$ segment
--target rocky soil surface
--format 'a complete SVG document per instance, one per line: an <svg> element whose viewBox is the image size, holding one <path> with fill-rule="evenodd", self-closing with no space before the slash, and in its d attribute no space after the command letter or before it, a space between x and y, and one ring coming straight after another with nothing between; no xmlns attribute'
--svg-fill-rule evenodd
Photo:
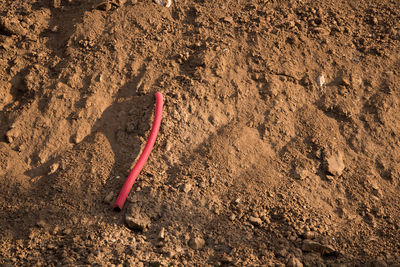
<svg viewBox="0 0 400 267"><path fill-rule="evenodd" d="M0 0L0 266L372 266L400 266L400 6L397 0L366 1L252 0L176 0L168 7L168 1L132 0L105 2L90 0ZM112 204L145 144L153 120L154 94L158 90L165 95L165 105L161 129L151 156L133 188L122 212L112 211Z"/></svg>

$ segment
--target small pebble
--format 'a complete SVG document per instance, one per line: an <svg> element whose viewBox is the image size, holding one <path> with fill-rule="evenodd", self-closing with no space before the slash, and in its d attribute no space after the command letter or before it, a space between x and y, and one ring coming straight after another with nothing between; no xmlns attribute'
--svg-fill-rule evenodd
<svg viewBox="0 0 400 267"><path fill-rule="evenodd" d="M50 3L51 7L55 8L59 8L61 5L61 0L50 0Z"/></svg>
<svg viewBox="0 0 400 267"><path fill-rule="evenodd" d="M286 266L289 267L303 267L303 265L299 259L293 256L289 259L289 260Z"/></svg>
<svg viewBox="0 0 400 267"><path fill-rule="evenodd" d="M165 151L167 151L167 152L171 150L172 146L171 142L167 141L166 145L165 146Z"/></svg>
<svg viewBox="0 0 400 267"><path fill-rule="evenodd" d="M64 235L68 235L73 231L69 228L66 228L67 229L64 229L63 233Z"/></svg>
<svg viewBox="0 0 400 267"><path fill-rule="evenodd" d="M283 248L281 249L280 249L277 251L275 253L276 256L284 258L288 255L288 253L287 249Z"/></svg>
<svg viewBox="0 0 400 267"><path fill-rule="evenodd" d="M183 185L182 190L184 193L187 193L191 191L192 187L192 185L188 183L187 183Z"/></svg>
<svg viewBox="0 0 400 267"><path fill-rule="evenodd" d="M165 237L165 229L166 228L162 227L158 235L158 236L160 239L164 239Z"/></svg>
<svg viewBox="0 0 400 267"><path fill-rule="evenodd" d="M316 233L311 231L308 231L304 233L304 238L307 239L314 239L316 237Z"/></svg>
<svg viewBox="0 0 400 267"><path fill-rule="evenodd" d="M234 23L234 21L232 17L228 16L223 18L224 22L226 22L232 24Z"/></svg>
<svg viewBox="0 0 400 267"><path fill-rule="evenodd" d="M305 252L315 252L319 253L323 255L328 255L334 253L336 253L335 252L334 248L328 245L324 245L319 243L318 242L306 239L306 240L303 241L302 250Z"/></svg>
<svg viewBox="0 0 400 267"><path fill-rule="evenodd" d="M288 27L291 28L295 27L295 25L296 25L294 21L289 21L287 24Z"/></svg>
<svg viewBox="0 0 400 267"><path fill-rule="evenodd" d="M205 240L203 238L199 237L197 237L190 239L189 244L189 245L192 249L196 249L197 250L203 248L205 244Z"/></svg>
<svg viewBox="0 0 400 267"><path fill-rule="evenodd" d="M320 87L324 86L325 82L325 78L322 74L318 76L316 80L316 81L319 87L320 85Z"/></svg>
<svg viewBox="0 0 400 267"><path fill-rule="evenodd" d="M112 191L108 193L106 197L105 197L103 201L105 202L103 203L110 204L111 204L114 196L114 192Z"/></svg>
<svg viewBox="0 0 400 267"><path fill-rule="evenodd" d="M155 3L161 6L167 7L167 8L171 6L172 2L172 0L154 0Z"/></svg>
<svg viewBox="0 0 400 267"><path fill-rule="evenodd" d="M254 225L258 225L258 226L262 224L262 220L260 218L251 216L249 218L249 222L253 224Z"/></svg>
<svg viewBox="0 0 400 267"><path fill-rule="evenodd" d="M346 77L342 77L339 83L339 84L347 87L350 86L351 83L350 82L348 78Z"/></svg>
<svg viewBox="0 0 400 267"><path fill-rule="evenodd" d="M269 217L265 215L265 216L262 217L263 220L265 224L270 224L271 222Z"/></svg>
<svg viewBox="0 0 400 267"><path fill-rule="evenodd" d="M335 177L331 175L326 175L326 179L329 181L333 181Z"/></svg>
<svg viewBox="0 0 400 267"><path fill-rule="evenodd" d="M147 216L138 214L136 216L132 216L127 214L125 217L125 220L127 227L133 230L142 231L148 227L150 227L149 226L151 222L149 218Z"/></svg>
<svg viewBox="0 0 400 267"><path fill-rule="evenodd" d="M43 220L42 219L40 220L36 223L36 227L37 226L41 228L46 228L47 227L47 223Z"/></svg>
<svg viewBox="0 0 400 267"><path fill-rule="evenodd" d="M58 170L59 166L59 163L55 163L51 165L50 168L48 175L49 173L49 175L54 173Z"/></svg>
<svg viewBox="0 0 400 267"><path fill-rule="evenodd" d="M56 225L52 230L51 234L52 233L54 235L58 234L59 230L59 226Z"/></svg>
<svg viewBox="0 0 400 267"><path fill-rule="evenodd" d="M310 172L307 170L301 168L297 168L295 173L296 179L303 180L304 180L309 177L311 176Z"/></svg>
<svg viewBox="0 0 400 267"><path fill-rule="evenodd" d="M56 249L57 247L57 246L53 244L49 244L47 247L47 249L52 250Z"/></svg>

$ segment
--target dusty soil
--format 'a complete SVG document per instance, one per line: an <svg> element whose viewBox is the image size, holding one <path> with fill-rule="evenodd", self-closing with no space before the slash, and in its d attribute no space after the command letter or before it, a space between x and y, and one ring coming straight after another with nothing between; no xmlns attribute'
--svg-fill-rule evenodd
<svg viewBox="0 0 400 267"><path fill-rule="evenodd" d="M100 2L91 0L0 0L0 263L4 266L205 266L400 266L400 7L397 0L357 1L175 0L169 8L160 6L149 0L124 2L108 11L93 8ZM111 206L145 143L152 123L156 90L165 94L165 107L161 130L150 158L134 186L122 213L114 212Z"/></svg>

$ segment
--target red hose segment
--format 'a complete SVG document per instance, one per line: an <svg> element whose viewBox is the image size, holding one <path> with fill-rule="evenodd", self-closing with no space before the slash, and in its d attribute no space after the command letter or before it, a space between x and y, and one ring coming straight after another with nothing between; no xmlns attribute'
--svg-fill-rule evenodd
<svg viewBox="0 0 400 267"><path fill-rule="evenodd" d="M163 96L160 92L156 92L155 96L156 102L155 115L152 128L148 139L145 147L139 159L135 165L133 169L127 178L114 204L113 208L117 211L121 211L125 201L136 179L146 162L151 152L157 136L160 127L162 115L163 100Z"/></svg>

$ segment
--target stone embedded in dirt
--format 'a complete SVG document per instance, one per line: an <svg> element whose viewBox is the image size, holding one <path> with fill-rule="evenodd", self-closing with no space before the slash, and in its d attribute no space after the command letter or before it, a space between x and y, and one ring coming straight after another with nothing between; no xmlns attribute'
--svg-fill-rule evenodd
<svg viewBox="0 0 400 267"><path fill-rule="evenodd" d="M305 252L315 252L319 253L323 255L329 255L335 253L335 249L332 247L328 245L325 245L321 244L318 242L306 239L306 240L303 241L302 250Z"/></svg>
<svg viewBox="0 0 400 267"><path fill-rule="evenodd" d="M312 176L312 173L309 171L305 169L301 168L296 168L295 174L295 178L301 180L306 180L304 179L308 178Z"/></svg>
<svg viewBox="0 0 400 267"><path fill-rule="evenodd" d="M286 26L290 29L295 27L296 25L294 21L290 21L288 22L287 22Z"/></svg>
<svg viewBox="0 0 400 267"><path fill-rule="evenodd" d="M299 259L293 256L288 260L288 262L286 266L289 267L303 267L303 265Z"/></svg>
<svg viewBox="0 0 400 267"><path fill-rule="evenodd" d="M189 242L189 246L193 249L197 249L196 250L203 248L205 244L205 240L203 238L199 237L193 237L195 238L191 238Z"/></svg>
<svg viewBox="0 0 400 267"><path fill-rule="evenodd" d="M128 0L118 0L117 3L121 6L125 5L127 1Z"/></svg>
<svg viewBox="0 0 400 267"><path fill-rule="evenodd" d="M326 179L330 181L333 181L335 177L331 175L326 175Z"/></svg>
<svg viewBox="0 0 400 267"><path fill-rule="evenodd" d="M168 152L171 150L172 146L171 142L167 140L165 147L165 151Z"/></svg>
<svg viewBox="0 0 400 267"><path fill-rule="evenodd" d="M266 215L262 217L263 220L265 224L270 224L271 223L270 218Z"/></svg>
<svg viewBox="0 0 400 267"><path fill-rule="evenodd" d="M316 80L316 81L318 85L318 86L322 87L325 83L325 78L322 74L318 76Z"/></svg>
<svg viewBox="0 0 400 267"><path fill-rule="evenodd" d="M71 234L72 230L70 228L66 228L63 230L63 234L66 235L67 235Z"/></svg>
<svg viewBox="0 0 400 267"><path fill-rule="evenodd" d="M340 81L339 82L340 85L348 87L351 84L348 78L346 77L341 77Z"/></svg>
<svg viewBox="0 0 400 267"><path fill-rule="evenodd" d="M275 253L276 256L279 257L285 258L288 254L288 252L286 248L280 248L282 249L278 249Z"/></svg>
<svg viewBox="0 0 400 267"><path fill-rule="evenodd" d="M165 237L165 229L166 228L162 227L158 235L159 240L160 239L164 239Z"/></svg>
<svg viewBox="0 0 400 267"><path fill-rule="evenodd" d="M48 226L47 222L45 220L41 219L36 222L36 226L38 226L40 228L46 229Z"/></svg>
<svg viewBox="0 0 400 267"><path fill-rule="evenodd" d="M91 127L89 123L87 121L83 120L81 121L80 122L77 131L75 135L74 141L78 144L79 143L90 133Z"/></svg>
<svg viewBox="0 0 400 267"><path fill-rule="evenodd" d="M107 204L111 204L114 196L114 192L112 191L108 193L104 199L103 202Z"/></svg>
<svg viewBox="0 0 400 267"><path fill-rule="evenodd" d="M232 266L234 261L233 257L230 256L225 253L224 253L220 259L220 263L224 264L222 265L224 266L228 264L230 266Z"/></svg>
<svg viewBox="0 0 400 267"><path fill-rule="evenodd" d="M233 24L234 22L233 18L229 16L227 16L223 18L223 21L228 23Z"/></svg>
<svg viewBox="0 0 400 267"><path fill-rule="evenodd" d="M312 31L320 36L326 36L330 34L330 31L328 29L321 27L314 27L312 30Z"/></svg>
<svg viewBox="0 0 400 267"><path fill-rule="evenodd" d="M47 247L48 250L54 250L58 247L54 244L48 244Z"/></svg>
<svg viewBox="0 0 400 267"><path fill-rule="evenodd" d="M48 175L55 173L58 169L59 167L59 163L55 163L50 166L50 171L49 169Z"/></svg>
<svg viewBox="0 0 400 267"><path fill-rule="evenodd" d="M320 252L321 250L321 244L315 241L308 240L304 240L303 242L302 249L303 251L308 252Z"/></svg>
<svg viewBox="0 0 400 267"><path fill-rule="evenodd" d="M58 234L59 230L60 230L58 225L54 226L54 227L51 232L51 234L55 235Z"/></svg>
<svg viewBox="0 0 400 267"><path fill-rule="evenodd" d="M3 184L1 184L1 182L5 182L4 181L2 176L6 174L6 173L10 171L15 173L15 169L23 164L23 163L18 154L7 144L3 142L0 142L0 187L0 189ZM18 172L23 172L23 168L20 168L22 169Z"/></svg>
<svg viewBox="0 0 400 267"><path fill-rule="evenodd" d="M335 176L340 176L345 168L345 165L343 159L343 154L340 152L336 152L326 156L326 161L329 173Z"/></svg>
<svg viewBox="0 0 400 267"><path fill-rule="evenodd" d="M294 255L291 255L298 258L301 258L303 254L302 250L299 248L293 247L290 252Z"/></svg>
<svg viewBox="0 0 400 267"><path fill-rule="evenodd" d="M121 6L120 5L119 1L112 0L110 1L103 1L96 5L95 8L100 10L107 11L113 11L117 8ZM70 1L72 0L68 0Z"/></svg>
<svg viewBox="0 0 400 267"><path fill-rule="evenodd" d="M306 232L305 232L303 236L304 236L305 239L314 239L316 237L316 233L312 231L308 231Z"/></svg>
<svg viewBox="0 0 400 267"><path fill-rule="evenodd" d="M126 224L128 227L129 228L133 230L142 231L146 229L146 228L150 226L151 220L146 215L138 214L132 215L126 214L125 219Z"/></svg>
<svg viewBox="0 0 400 267"><path fill-rule="evenodd" d="M134 133L137 130L137 126L135 122L133 121L131 121L127 123L125 130L128 134Z"/></svg>
<svg viewBox="0 0 400 267"><path fill-rule="evenodd" d="M259 226L262 225L262 220L260 218L252 216L250 216L249 219L249 221L251 224Z"/></svg>
<svg viewBox="0 0 400 267"><path fill-rule="evenodd" d="M192 187L193 186L189 183L187 183L183 185L182 190L184 193L187 193L191 191Z"/></svg>
<svg viewBox="0 0 400 267"><path fill-rule="evenodd" d="M61 0L50 0L50 6L54 8L59 8L61 5Z"/></svg>
<svg viewBox="0 0 400 267"><path fill-rule="evenodd" d="M9 35L19 35L24 36L27 34L27 30L23 27L22 26L20 21L15 17L10 17L12 18L6 17L1 17L0 20L0 27L1 31Z"/></svg>
<svg viewBox="0 0 400 267"><path fill-rule="evenodd" d="M154 0L155 3L161 6L167 7L167 8L171 6L172 2L172 0Z"/></svg>
<svg viewBox="0 0 400 267"><path fill-rule="evenodd" d="M11 144L21 133L21 132L18 127L12 127L6 134L7 141Z"/></svg>
<svg viewBox="0 0 400 267"><path fill-rule="evenodd" d="M377 267L385 267L389 266L386 262L383 260L374 260L372 261L367 263L366 266ZM390 266L391 267L400 267L400 264L393 264L395 265L390 265Z"/></svg>

